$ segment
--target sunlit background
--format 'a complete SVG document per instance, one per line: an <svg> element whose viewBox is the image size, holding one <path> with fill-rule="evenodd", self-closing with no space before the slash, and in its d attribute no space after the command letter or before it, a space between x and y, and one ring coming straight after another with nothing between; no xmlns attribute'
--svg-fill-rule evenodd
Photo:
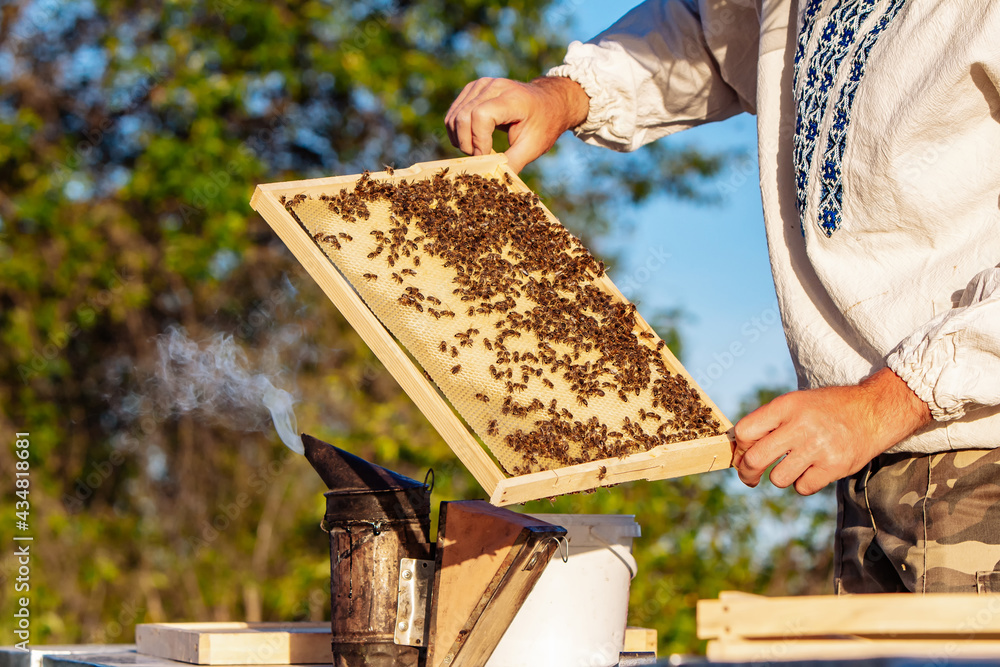
<svg viewBox="0 0 1000 667"><path fill-rule="evenodd" d="M417 479L435 469L434 501L482 497L482 491L404 393L248 203L254 184L358 172L459 156L442 129L443 114L464 83L483 74L528 80L560 62L569 39L591 37L628 7L594 0L419 2L180 0L136 4L112 0L20 0L0 9L0 397L1 545L13 538L12 433L30 432L33 643L131 642L136 622L325 619L330 614L328 542L318 528L325 487L303 459L282 446L274 424L291 431L290 399L300 430ZM558 217L609 263L615 281L678 352L687 368L732 419L794 385L768 268L757 182L754 119L746 115L658 142L628 156L586 146L569 136L522 175ZM727 471L670 481L632 484L528 505L526 511L635 514L644 534L634 545L640 573L633 583L629 623L658 629L662 651L698 652L693 604L728 589L775 594L827 592L831 571L832 499L827 492L807 501L766 485L750 493ZM11 618L16 561L8 548L0 554L0 616ZM0 624L0 643L13 643L10 624Z"/></svg>

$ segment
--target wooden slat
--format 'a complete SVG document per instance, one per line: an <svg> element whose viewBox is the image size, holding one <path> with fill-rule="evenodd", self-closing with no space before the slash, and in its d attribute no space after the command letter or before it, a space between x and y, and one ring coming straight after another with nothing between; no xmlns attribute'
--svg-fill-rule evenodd
<svg viewBox="0 0 1000 667"><path fill-rule="evenodd" d="M315 664L331 661L331 631L328 623L234 623L197 623L139 624L136 628L136 644L138 653L197 665L268 665Z"/></svg>
<svg viewBox="0 0 1000 667"><path fill-rule="evenodd" d="M970 639L1000 633L1000 595L952 594L918 595L906 594L882 594L850 596L809 596L782 598L735 597L724 600L701 600L697 606L698 637L702 639L801 638L833 635L955 637Z"/></svg>
<svg viewBox="0 0 1000 667"><path fill-rule="evenodd" d="M489 495L504 477L502 472L458 418L433 385L413 363L350 285L279 201L280 193L290 189L299 192L323 191L355 182L356 177L340 177L258 186L250 205L263 216L308 272L440 434ZM446 165L439 163L429 163L434 166L419 164L395 173L401 177L414 176L428 169L436 171ZM497 164L504 156L484 156L480 162L492 161Z"/></svg>
<svg viewBox="0 0 1000 667"><path fill-rule="evenodd" d="M651 480L664 479L730 468L732 456L732 441L727 434L681 443L674 443L624 457L596 461L504 479L497 486L491 498L493 505L502 506L641 479Z"/></svg>
<svg viewBox="0 0 1000 667"><path fill-rule="evenodd" d="M656 653L658 645L658 641L657 630L653 628L626 627L624 639L623 653Z"/></svg>
<svg viewBox="0 0 1000 667"><path fill-rule="evenodd" d="M707 648L707 656L710 660L742 662L757 664L796 660L814 660L855 659L890 657L915 657L936 659L932 664L947 664L949 660L961 658L987 658L1000 659L1000 641L959 640L951 639L925 640L882 640L876 641L854 640L824 640L812 639L796 640L785 640L709 641Z"/></svg>

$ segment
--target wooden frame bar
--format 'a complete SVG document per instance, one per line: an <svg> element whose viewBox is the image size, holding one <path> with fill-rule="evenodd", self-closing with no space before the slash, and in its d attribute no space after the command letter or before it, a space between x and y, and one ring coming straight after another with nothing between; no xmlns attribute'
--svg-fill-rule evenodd
<svg viewBox="0 0 1000 667"><path fill-rule="evenodd" d="M331 629L329 623L277 623L210 622L206 623L168 623L140 624L136 626L136 644L138 653L199 665L266 665L321 664L330 660Z"/></svg>
<svg viewBox="0 0 1000 667"><path fill-rule="evenodd" d="M841 659L916 656L941 658L1000 658L1000 595L954 594L895 594L770 598L724 591L718 600L700 600L697 605L697 637L709 640L707 651L709 659L763 662L816 659Z"/></svg>
<svg viewBox="0 0 1000 667"><path fill-rule="evenodd" d="M621 458L607 459L564 468L508 478L441 395L372 312L349 283L281 203L280 198L300 194L317 195L349 187L359 178L354 175L258 185L250 203L264 218L415 403L487 493L493 505L504 505L641 479L660 479L730 468L732 455L731 434L663 446ZM390 175L384 172L373 174L373 178L412 179L429 177L446 167L453 173L473 173L495 177L510 176L513 190L531 191L507 165L504 154L481 156L417 164ZM660 352L671 371L684 376L726 431L733 425L701 389L667 347ZM623 301L628 302L605 274L595 284ZM654 330L636 313L637 326L644 331ZM556 223L556 217L543 207L547 216Z"/></svg>

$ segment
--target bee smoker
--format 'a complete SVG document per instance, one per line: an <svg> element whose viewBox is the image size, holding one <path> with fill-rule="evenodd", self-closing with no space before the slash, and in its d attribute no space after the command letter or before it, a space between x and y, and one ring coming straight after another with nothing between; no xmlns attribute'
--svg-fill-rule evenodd
<svg viewBox="0 0 1000 667"><path fill-rule="evenodd" d="M397 644L394 640L403 624L397 620L398 588L401 558L428 559L433 558L430 540L430 488L426 485L373 464L303 433L302 439L307 459L330 490L326 495L326 512L321 526L330 534L331 574L331 618L333 667L417 667L425 652L420 638L410 641L418 646Z"/></svg>

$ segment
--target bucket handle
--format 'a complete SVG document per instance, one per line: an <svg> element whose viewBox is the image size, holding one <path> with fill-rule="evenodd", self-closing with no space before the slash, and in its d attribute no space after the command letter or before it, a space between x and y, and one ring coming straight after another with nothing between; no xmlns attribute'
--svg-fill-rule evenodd
<svg viewBox="0 0 1000 667"><path fill-rule="evenodd" d="M548 536L545 541L554 540L557 544L557 548L561 558L564 563L568 563L568 557L569 541L565 536L562 535L558 536Z"/></svg>
<svg viewBox="0 0 1000 667"><path fill-rule="evenodd" d="M614 547L615 545L610 544L594 531L593 526L589 526L589 532L592 537L606 547L610 551L623 563L630 573L630 578L635 578L637 571L633 565L634 561L630 562L623 557Z"/></svg>

